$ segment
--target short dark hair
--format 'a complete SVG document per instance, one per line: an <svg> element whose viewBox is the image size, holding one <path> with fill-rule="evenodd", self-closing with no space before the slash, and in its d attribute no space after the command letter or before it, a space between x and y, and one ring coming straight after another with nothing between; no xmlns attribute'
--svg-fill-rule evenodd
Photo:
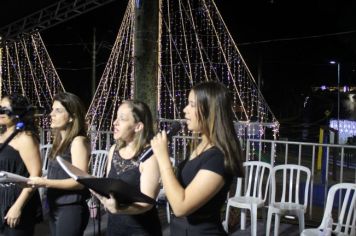
<svg viewBox="0 0 356 236"><path fill-rule="evenodd" d="M38 140L39 140L39 132L36 120L34 116L33 112L30 112L31 103L29 101L26 97L22 95L17 93L13 93L13 94L4 95L2 99L8 99L11 107L11 114L8 114L15 123L19 121L23 122L25 125L23 129L24 131L29 132Z"/></svg>

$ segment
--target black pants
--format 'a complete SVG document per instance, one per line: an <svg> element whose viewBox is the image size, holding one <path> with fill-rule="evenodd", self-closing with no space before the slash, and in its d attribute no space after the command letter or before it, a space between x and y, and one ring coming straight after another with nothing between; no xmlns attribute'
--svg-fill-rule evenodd
<svg viewBox="0 0 356 236"><path fill-rule="evenodd" d="M13 228L11 228L7 226L4 227L4 232L3 230L4 236L30 236L34 234L34 225L30 226L30 224L28 227L24 227L18 228L19 227Z"/></svg>
<svg viewBox="0 0 356 236"><path fill-rule="evenodd" d="M20 221L18 225L14 228L10 228L5 222L0 221L0 235L9 236L30 236L34 235L34 231L35 227L36 224L42 221L42 209L39 194L37 190L26 204L22 210ZM9 207L13 204L11 203Z"/></svg>
<svg viewBox="0 0 356 236"><path fill-rule="evenodd" d="M89 212L87 204L85 203L68 205L54 206L50 207L49 216L50 230L52 236L82 236L86 227L88 223L89 217Z"/></svg>
<svg viewBox="0 0 356 236"><path fill-rule="evenodd" d="M106 236L161 236L162 234L161 226L157 210L154 206L153 208L146 212L141 214L136 215L114 214L109 214L107 227Z"/></svg>
<svg viewBox="0 0 356 236"><path fill-rule="evenodd" d="M227 235L225 231L223 229L221 224L217 222L203 222L194 224L190 224L186 218L184 217L173 217L171 218L170 229L170 235L173 236L207 236L205 235L214 236L225 236Z"/></svg>

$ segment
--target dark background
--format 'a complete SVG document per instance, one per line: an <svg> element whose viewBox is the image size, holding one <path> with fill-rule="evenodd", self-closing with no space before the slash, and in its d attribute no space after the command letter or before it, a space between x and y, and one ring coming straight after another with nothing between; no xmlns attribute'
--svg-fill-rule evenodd
<svg viewBox="0 0 356 236"><path fill-rule="evenodd" d="M327 119L336 116L336 93L313 92L311 88L323 85L337 85L337 67L328 63L331 59L339 62L341 66L341 85L355 85L356 77L356 0L215 0L217 5L239 49L256 80L260 77L262 93L281 125L281 135L299 136L302 128L315 127L327 123ZM96 57L96 82L98 83L108 58L119 28L128 0L118 0L102 7L41 32L45 44L66 90L78 94L89 105L92 97L91 90L91 77L93 33L95 27L97 48ZM0 5L0 27L9 23L54 2L53 0L1 0ZM340 117L354 119L353 109L347 111L342 107ZM325 116L326 109L331 112L330 117ZM342 99L347 99L347 94L341 94Z"/></svg>

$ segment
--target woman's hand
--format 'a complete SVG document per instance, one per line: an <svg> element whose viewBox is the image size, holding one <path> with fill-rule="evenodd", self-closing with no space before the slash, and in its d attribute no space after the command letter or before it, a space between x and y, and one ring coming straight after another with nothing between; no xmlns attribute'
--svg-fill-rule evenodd
<svg viewBox="0 0 356 236"><path fill-rule="evenodd" d="M33 188L44 187L46 187L46 181L47 179L43 177L32 177L28 178L31 179L26 183Z"/></svg>
<svg viewBox="0 0 356 236"><path fill-rule="evenodd" d="M22 211L21 208L17 207L18 206L13 205L8 211L5 217L3 218L5 219L7 224L8 224L10 228L14 228L20 223L20 219Z"/></svg>
<svg viewBox="0 0 356 236"><path fill-rule="evenodd" d="M119 209L118 206L119 204L112 194L110 194L110 198L108 198L97 193L91 190L89 191L102 203L106 210L107 210L111 213L116 214L114 213L119 213Z"/></svg>
<svg viewBox="0 0 356 236"><path fill-rule="evenodd" d="M166 131L163 131L155 135L154 137L150 143L155 157L156 157L159 164L161 164L162 159L166 159L169 160L168 143Z"/></svg>

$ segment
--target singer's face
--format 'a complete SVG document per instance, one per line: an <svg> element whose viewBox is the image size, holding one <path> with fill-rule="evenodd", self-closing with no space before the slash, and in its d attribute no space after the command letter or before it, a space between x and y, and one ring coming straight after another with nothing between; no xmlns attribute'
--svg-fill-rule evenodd
<svg viewBox="0 0 356 236"><path fill-rule="evenodd" d="M187 106L184 108L183 112L185 113L185 117L187 124L188 129L195 132L200 132L200 126L198 121L197 110L197 105L195 93L192 89L189 94Z"/></svg>
<svg viewBox="0 0 356 236"><path fill-rule="evenodd" d="M0 125L12 125L13 123L12 119L8 115L4 113L5 114L0 114ZM10 111L11 109L10 102L8 98L3 98L2 100L1 98L0 104L1 108L5 111L5 110L9 110Z"/></svg>
<svg viewBox="0 0 356 236"><path fill-rule="evenodd" d="M69 114L63 105L58 101L54 101L52 106L52 110L50 114L51 118L51 128L56 129L62 129L64 130L67 126L67 125L70 121L70 116Z"/></svg>
<svg viewBox="0 0 356 236"><path fill-rule="evenodd" d="M128 104L123 103L119 108L118 110L116 119L113 124L114 124L114 139L117 140L122 140L126 142L129 142L133 140L135 133L135 129L137 125L135 121L132 113L132 109L130 108Z"/></svg>

